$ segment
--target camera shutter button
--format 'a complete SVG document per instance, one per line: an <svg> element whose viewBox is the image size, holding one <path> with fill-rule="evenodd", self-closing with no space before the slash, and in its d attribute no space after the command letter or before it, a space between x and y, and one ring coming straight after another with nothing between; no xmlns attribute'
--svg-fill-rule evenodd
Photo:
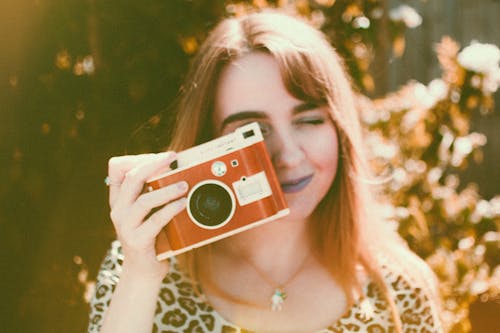
<svg viewBox="0 0 500 333"><path fill-rule="evenodd" d="M217 161L212 164L211 169L212 174L218 177L221 177L225 175L227 171L227 167L225 163L221 161Z"/></svg>

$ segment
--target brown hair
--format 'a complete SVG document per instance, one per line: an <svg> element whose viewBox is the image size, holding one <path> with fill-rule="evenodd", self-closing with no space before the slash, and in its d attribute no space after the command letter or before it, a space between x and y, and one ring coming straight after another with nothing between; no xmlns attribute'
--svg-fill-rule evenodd
<svg viewBox="0 0 500 333"><path fill-rule="evenodd" d="M384 282L383 274L377 259L371 254L383 247L375 242L381 239L379 225L383 221L370 211L371 219L367 218L367 210L374 209L373 201L367 194L367 184L364 180L369 179L368 168L364 157L360 125L351 86L340 58L321 32L298 19L281 14L264 12L224 20L211 32L194 59L178 102L178 112L169 149L179 151L213 138L212 117L215 89L222 68L236 58L248 53L258 51L267 52L275 58L279 65L286 88L294 97L304 100L320 101L328 106L339 136L340 156L336 178L328 193L316 208L310 225L319 257L344 290L351 305L354 300L354 294L361 291L361 282L357 279L356 266L361 263L383 292L392 312L397 331L401 331L401 323L394 303ZM180 258L196 277L196 250ZM396 237L392 241L386 233L383 241L396 244Z"/></svg>

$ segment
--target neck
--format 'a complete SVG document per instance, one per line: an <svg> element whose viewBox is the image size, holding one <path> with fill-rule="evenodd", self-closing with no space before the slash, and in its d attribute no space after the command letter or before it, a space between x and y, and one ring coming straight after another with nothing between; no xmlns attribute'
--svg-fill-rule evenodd
<svg viewBox="0 0 500 333"><path fill-rule="evenodd" d="M236 235L216 243L215 250L215 254L223 256L232 261L245 263L244 259L259 267L262 271L279 280L285 277L306 259L311 253L311 244L308 225L308 221L280 219Z"/></svg>

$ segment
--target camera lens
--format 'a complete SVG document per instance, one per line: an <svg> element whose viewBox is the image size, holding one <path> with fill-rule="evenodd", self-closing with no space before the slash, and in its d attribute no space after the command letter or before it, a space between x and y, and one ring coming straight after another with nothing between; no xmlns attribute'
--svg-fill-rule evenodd
<svg viewBox="0 0 500 333"><path fill-rule="evenodd" d="M190 214L194 221L202 227L209 228L216 228L221 226L230 219L233 213L233 199L228 191L229 190L218 184L212 183L207 183L199 186L191 194L189 202L189 208Z"/></svg>

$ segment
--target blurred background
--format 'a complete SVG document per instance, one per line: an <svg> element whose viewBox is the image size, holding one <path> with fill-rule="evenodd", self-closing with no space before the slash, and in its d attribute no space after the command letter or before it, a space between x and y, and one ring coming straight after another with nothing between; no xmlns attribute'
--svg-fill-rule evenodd
<svg viewBox="0 0 500 333"><path fill-rule="evenodd" d="M499 86L500 0L431 0L258 0L248 1L194 0L107 1L87 0L2 0L0 7L0 197L1 291L0 328L6 332L77 332L86 331L88 303L98 267L114 235L107 204L106 169L110 156L158 150L168 142L170 110L191 58L209 30L221 18L273 6L291 14L301 16L325 32L344 59L360 97L360 115L364 123L374 168L380 173L391 167L393 178L380 193L387 200L388 213L409 245L429 263L439 277L447 324L451 332L491 332L500 331L500 270L499 227L500 143Z"/></svg>

